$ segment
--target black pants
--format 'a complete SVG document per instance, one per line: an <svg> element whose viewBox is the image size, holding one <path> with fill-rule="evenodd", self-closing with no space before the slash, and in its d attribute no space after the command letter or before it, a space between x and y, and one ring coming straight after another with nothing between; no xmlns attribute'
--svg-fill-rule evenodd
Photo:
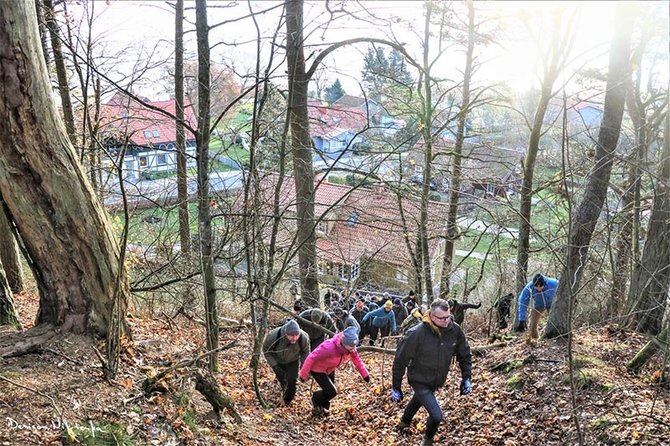
<svg viewBox="0 0 670 446"><path fill-rule="evenodd" d="M337 389L334 383L335 379L335 373L333 372L327 376L325 373L312 372L311 374L314 379L321 389L313 393L311 401L314 407L321 407L328 410L330 407L330 402L337 394Z"/></svg>
<svg viewBox="0 0 670 446"><path fill-rule="evenodd" d="M425 386L413 386L414 393L411 399L407 405L401 419L405 423L409 424L422 405L428 413L429 417L426 424L425 436L432 439L436 433L443 417L441 408L434 394L435 390Z"/></svg>
<svg viewBox="0 0 670 446"><path fill-rule="evenodd" d="M369 327L370 329L370 345L373 345L375 341L376 341L379 334L381 331L381 338L388 337L390 333L390 324L387 324L383 327L377 327L372 324L371 323Z"/></svg>
<svg viewBox="0 0 670 446"><path fill-rule="evenodd" d="M282 364L278 364L283 371L283 376L276 376L281 386L283 394L283 399L284 403L289 404L293 400L296 393L296 386L299 370L299 361Z"/></svg>

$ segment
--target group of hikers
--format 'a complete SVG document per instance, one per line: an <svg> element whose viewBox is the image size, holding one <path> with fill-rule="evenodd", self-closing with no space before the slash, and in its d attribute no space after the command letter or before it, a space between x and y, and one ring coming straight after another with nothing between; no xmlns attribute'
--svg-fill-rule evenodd
<svg viewBox="0 0 670 446"><path fill-rule="evenodd" d="M370 376L357 348L368 334L372 346L381 334L382 338L402 332L396 348L392 369L392 386L389 396L392 401L399 403L403 400L402 382L405 375L413 393L403 412L396 428L402 432L406 431L420 408L424 407L428 414L422 445L431 445L443 417L442 409L434 393L445 383L453 358L458 362L461 374L460 395L471 393L471 351L466 337L460 325L468 308L480 308L481 304L469 304L437 298L425 310L417 301L412 291L403 299L382 295L382 301L357 295L351 298L331 292L325 296L331 310L327 312L317 308L306 308L298 300L294 309L299 317L287 320L267 334L263 344L263 353L282 390L283 403L289 406L295 397L298 379L305 383L311 376L320 388L311 394L312 416L321 417L329 414L331 401L337 396L338 390L335 384L335 370L351 360L364 382L370 383ZM537 274L519 295L519 330L524 330L529 307L531 337L537 334L538 320L550 307L558 284L557 280ZM497 307L500 315L500 307L506 305L508 314L511 301L508 295L498 300Z"/></svg>

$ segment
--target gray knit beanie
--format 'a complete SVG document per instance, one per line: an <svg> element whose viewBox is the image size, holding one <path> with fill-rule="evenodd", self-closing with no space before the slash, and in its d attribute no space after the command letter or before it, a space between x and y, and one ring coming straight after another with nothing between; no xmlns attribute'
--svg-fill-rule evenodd
<svg viewBox="0 0 670 446"><path fill-rule="evenodd" d="M286 322L282 328L285 335L296 335L300 333L300 328L298 324L295 320L291 319Z"/></svg>

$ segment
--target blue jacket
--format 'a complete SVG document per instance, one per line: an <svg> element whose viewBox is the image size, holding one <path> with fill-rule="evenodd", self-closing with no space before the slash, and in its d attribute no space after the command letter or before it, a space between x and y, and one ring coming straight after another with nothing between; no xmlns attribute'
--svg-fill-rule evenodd
<svg viewBox="0 0 670 446"><path fill-rule="evenodd" d="M365 322L371 318L372 318L372 325L379 328L384 327L390 322L391 326L391 329L394 333L397 329L395 315L392 310L386 312L384 307L382 307L377 309L366 314L363 318L363 322Z"/></svg>
<svg viewBox="0 0 670 446"><path fill-rule="evenodd" d="M533 298L533 308L540 310L550 309L559 284L557 279L544 276L546 284L542 292L538 292L533 285L532 281L527 284L526 285L518 297L518 311L519 321L525 321L527 317L527 311L531 297Z"/></svg>

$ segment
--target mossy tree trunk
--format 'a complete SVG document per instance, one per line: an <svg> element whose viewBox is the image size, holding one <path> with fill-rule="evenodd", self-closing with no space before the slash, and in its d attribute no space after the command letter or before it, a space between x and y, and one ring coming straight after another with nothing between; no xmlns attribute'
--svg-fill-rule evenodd
<svg viewBox="0 0 670 446"><path fill-rule="evenodd" d="M89 330L105 336L114 296L120 291L120 305L125 308L127 293L127 281L119 261L120 252L109 219L84 174L53 101L37 28L35 6L31 1L2 1L0 8L0 197L6 204L7 216L16 227L23 242L41 295L36 324L52 324L66 331L82 332Z"/></svg>

